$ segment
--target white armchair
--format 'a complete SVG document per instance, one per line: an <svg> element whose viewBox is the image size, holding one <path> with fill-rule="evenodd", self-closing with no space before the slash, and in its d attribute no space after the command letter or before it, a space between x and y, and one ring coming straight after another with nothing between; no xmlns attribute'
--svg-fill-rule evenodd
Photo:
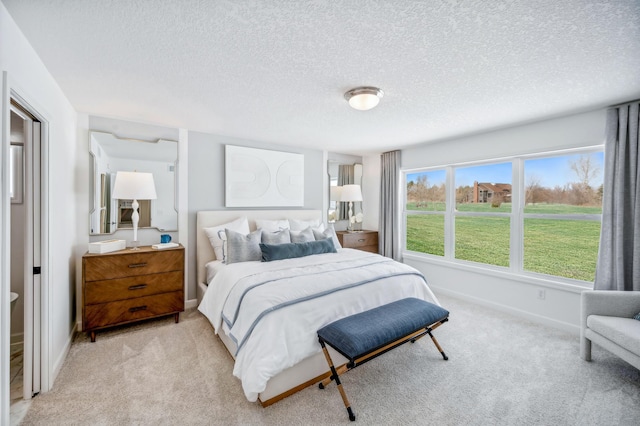
<svg viewBox="0 0 640 426"><path fill-rule="evenodd" d="M581 293L581 340L580 353L582 358L587 361L591 361L591 342L595 343L618 356L640 370L640 322L632 317L640 312L640 291L608 291L588 290Z"/></svg>

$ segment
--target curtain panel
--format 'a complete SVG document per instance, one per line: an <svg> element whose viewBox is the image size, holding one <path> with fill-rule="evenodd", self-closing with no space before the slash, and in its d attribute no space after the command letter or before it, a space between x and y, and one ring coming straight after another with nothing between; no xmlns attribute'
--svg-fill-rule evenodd
<svg viewBox="0 0 640 426"><path fill-rule="evenodd" d="M381 176L380 199L379 234L379 252L383 255L401 262L401 234L399 206L400 201L399 186L400 151L392 151L381 154Z"/></svg>
<svg viewBox="0 0 640 426"><path fill-rule="evenodd" d="M617 290L640 291L640 199L639 112L640 101L609 109L607 114L605 149L605 167L603 205L601 234L594 289L599 290Z"/></svg>

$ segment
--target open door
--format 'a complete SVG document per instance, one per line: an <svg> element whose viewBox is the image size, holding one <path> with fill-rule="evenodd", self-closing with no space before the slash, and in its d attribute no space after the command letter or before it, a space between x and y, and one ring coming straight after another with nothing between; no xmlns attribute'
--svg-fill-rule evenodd
<svg viewBox="0 0 640 426"><path fill-rule="evenodd" d="M42 371L41 342L42 305L41 282L41 185L41 125L34 116L12 98L10 109L13 116L17 116L20 120L12 120L11 133L23 133L23 153L22 164L24 168L22 194L23 210L24 218L12 218L11 223L12 228L21 227L18 231L24 237L24 255L22 259L23 281L24 319L23 350L23 399L30 399L40 392ZM20 262L16 262L13 258L18 258L18 253L12 253L11 268L17 268ZM22 129L13 129L14 123L20 123Z"/></svg>

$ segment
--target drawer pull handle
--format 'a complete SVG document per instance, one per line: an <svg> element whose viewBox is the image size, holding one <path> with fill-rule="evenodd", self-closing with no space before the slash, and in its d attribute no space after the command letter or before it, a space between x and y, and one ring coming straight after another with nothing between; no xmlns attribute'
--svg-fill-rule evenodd
<svg viewBox="0 0 640 426"><path fill-rule="evenodd" d="M136 290L143 289L147 287L147 284L139 284L137 285L133 285L128 288L130 290Z"/></svg>
<svg viewBox="0 0 640 426"><path fill-rule="evenodd" d="M129 312L132 313L145 310L147 309L147 307L146 305L142 305L144 306L133 307L129 309Z"/></svg>
<svg viewBox="0 0 640 426"><path fill-rule="evenodd" d="M359 239L358 242L364 242L367 240L365 239Z"/></svg>
<svg viewBox="0 0 640 426"><path fill-rule="evenodd" d="M146 261L145 263L129 264L128 267L131 268L136 268L143 267L147 265Z"/></svg>

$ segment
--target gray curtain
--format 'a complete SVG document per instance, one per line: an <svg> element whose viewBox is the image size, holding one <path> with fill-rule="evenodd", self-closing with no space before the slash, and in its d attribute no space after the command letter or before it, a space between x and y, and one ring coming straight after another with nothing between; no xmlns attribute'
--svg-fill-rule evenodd
<svg viewBox="0 0 640 426"><path fill-rule="evenodd" d="M338 172L338 181L336 185L341 186L355 183L355 169L354 165L339 165ZM348 212L348 203L344 202L339 202L337 210L338 214L337 219L340 220L345 220L349 219Z"/></svg>
<svg viewBox="0 0 640 426"><path fill-rule="evenodd" d="M615 290L640 291L640 200L639 113L639 102L628 104L610 109L607 114L605 150L605 168L602 225L597 268L594 286L595 290Z"/></svg>
<svg viewBox="0 0 640 426"><path fill-rule="evenodd" d="M400 151L390 151L382 154L381 159L380 215L379 218L379 250L382 255L401 262L401 233L399 207L399 195L398 191L399 181L400 157Z"/></svg>

